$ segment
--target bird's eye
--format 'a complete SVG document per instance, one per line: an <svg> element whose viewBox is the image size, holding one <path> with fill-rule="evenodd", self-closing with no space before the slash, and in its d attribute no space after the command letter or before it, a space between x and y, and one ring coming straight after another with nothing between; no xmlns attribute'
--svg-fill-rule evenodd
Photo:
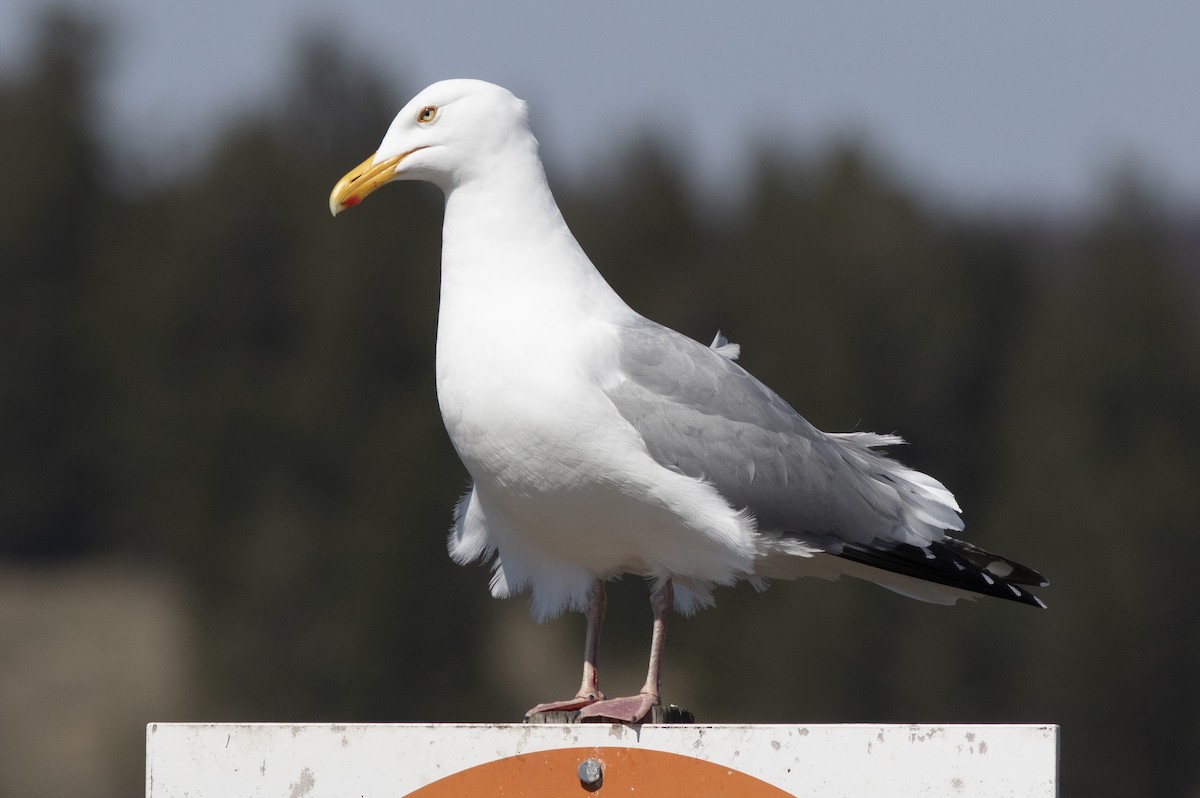
<svg viewBox="0 0 1200 798"><path fill-rule="evenodd" d="M417 121L424 124L431 123L436 118L438 110L436 106L430 105L422 108L417 115Z"/></svg>

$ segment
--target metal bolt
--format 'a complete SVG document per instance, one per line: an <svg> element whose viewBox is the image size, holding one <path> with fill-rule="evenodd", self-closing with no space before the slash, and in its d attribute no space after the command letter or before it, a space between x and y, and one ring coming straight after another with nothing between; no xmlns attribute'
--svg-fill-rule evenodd
<svg viewBox="0 0 1200 798"><path fill-rule="evenodd" d="M580 782L586 787L594 787L600 784L603 775L601 762L596 759L590 758L580 763L577 772Z"/></svg>

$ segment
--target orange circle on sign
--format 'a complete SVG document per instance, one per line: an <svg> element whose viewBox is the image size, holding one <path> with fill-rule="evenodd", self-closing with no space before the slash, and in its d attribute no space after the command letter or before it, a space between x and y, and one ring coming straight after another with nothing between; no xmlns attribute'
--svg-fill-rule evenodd
<svg viewBox="0 0 1200 798"><path fill-rule="evenodd" d="M496 760L455 773L409 793L407 798L462 798L466 796L504 796L508 798L558 798L562 797L585 798L589 795L640 794L650 796L725 796L741 798L791 798L789 793L751 776L723 765L683 755L639 748L593 747L541 750ZM603 765L603 776L599 787L585 787L579 779L578 768L587 759L598 759Z"/></svg>

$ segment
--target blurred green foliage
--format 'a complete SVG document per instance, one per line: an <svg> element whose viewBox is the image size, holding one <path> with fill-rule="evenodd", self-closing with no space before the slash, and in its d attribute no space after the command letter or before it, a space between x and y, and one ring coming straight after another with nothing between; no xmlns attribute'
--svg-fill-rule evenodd
<svg viewBox="0 0 1200 798"><path fill-rule="evenodd" d="M255 113L229 124L213 153L144 186L117 188L95 121L102 32L74 16L47 16L22 70L0 82L0 165L9 188L0 199L0 558L31 562L109 554L155 562L187 580L203 637L204 719L464 720L517 718L526 706L491 675L483 633L496 616L482 569L455 567L444 554L444 534L466 478L441 430L432 381L441 201L430 188L392 188L334 223L324 204L333 181L371 150L406 94L320 37L300 43L290 85ZM717 608L674 626L668 660L690 692L668 695L708 721L1037 721L1061 723L1068 794L1183 794L1200 786L1200 704L1192 682L1200 667L1200 628L1192 579L1200 563L1200 426L1199 242L1196 215L1167 207L1133 175L1118 175L1097 211L1081 220L974 217L927 205L861 145L847 141L806 157L764 147L737 200L719 215L702 205L668 142L653 137L631 142L602 179L557 188L564 213L600 269L637 310L707 342L718 327L745 346L742 363L826 429L900 430L914 445L900 456L948 483L965 506L969 538L1042 569L1053 579L1045 614L991 601L947 611L855 584L781 583L761 597L745 587L722 592ZM605 651L640 662L648 630L645 606L624 598L613 605ZM546 673L546 699L569 690L576 673Z"/></svg>

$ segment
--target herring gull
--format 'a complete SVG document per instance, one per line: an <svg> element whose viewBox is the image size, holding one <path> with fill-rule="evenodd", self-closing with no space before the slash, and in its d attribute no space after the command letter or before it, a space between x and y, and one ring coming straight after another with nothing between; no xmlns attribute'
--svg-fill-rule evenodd
<svg viewBox="0 0 1200 798"><path fill-rule="evenodd" d="M492 562L491 594L499 598L530 591L532 614L541 621L569 609L585 612L587 622L582 686L573 698L538 705L529 711L579 710L581 719L637 723L660 701L660 669L667 618L672 608L686 614L711 603L713 587L745 579L762 588L768 579L853 576L920 600L949 604L977 593L1044 607L1023 585L1047 585L1040 573L946 534L964 528L954 496L938 480L904 466L879 450L902 441L894 435L821 432L736 363L737 347L719 335L709 347L636 314L605 281L569 231L548 186L524 102L501 87L477 80L448 80L427 87L398 113L376 152L338 181L329 200L334 216L392 180L423 180L439 186L445 195L436 371L437 396L448 435L474 483L457 507L449 541L450 556L459 564L481 559ZM650 579L653 628L647 680L637 696L608 699L599 691L596 666L607 581L629 572Z"/></svg>

